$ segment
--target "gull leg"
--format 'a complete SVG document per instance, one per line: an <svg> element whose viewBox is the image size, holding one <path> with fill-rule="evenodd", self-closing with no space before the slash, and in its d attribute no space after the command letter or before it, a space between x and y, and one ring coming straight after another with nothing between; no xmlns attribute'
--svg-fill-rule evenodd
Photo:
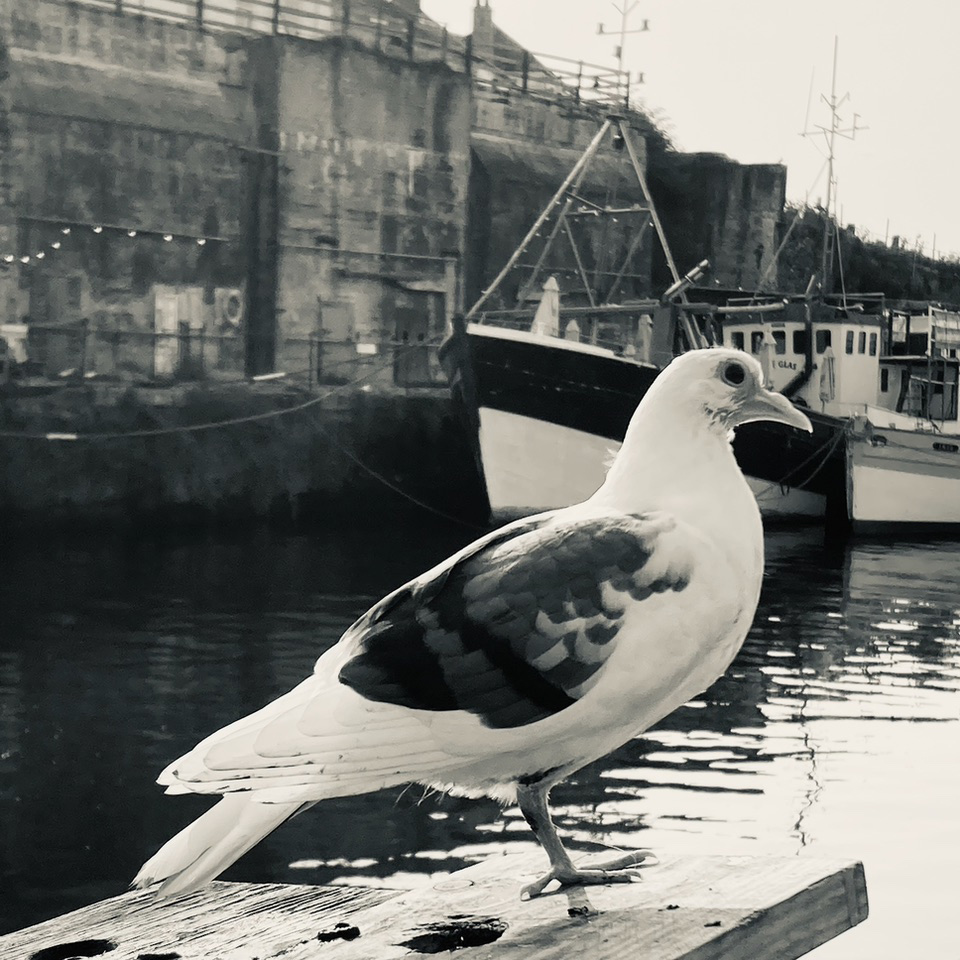
<svg viewBox="0 0 960 960"><path fill-rule="evenodd" d="M561 841L551 817L547 802L550 786L542 784L522 785L517 787L517 800L521 812L548 856L551 866L548 872L522 889L521 898L530 899L541 894L551 881L557 880L561 886L628 882L641 876L636 871L623 869L640 863L645 855L641 852L632 853L591 868L582 869L575 866Z"/></svg>

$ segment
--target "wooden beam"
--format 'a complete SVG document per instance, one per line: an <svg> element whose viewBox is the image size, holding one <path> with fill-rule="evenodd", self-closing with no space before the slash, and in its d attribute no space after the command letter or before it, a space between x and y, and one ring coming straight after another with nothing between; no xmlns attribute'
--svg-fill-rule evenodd
<svg viewBox="0 0 960 960"><path fill-rule="evenodd" d="M188 896L158 901L149 892L127 894L0 938L0 957L27 957L54 947L46 956L92 956L90 944L100 943L110 960L132 960L146 956L175 956L184 960L228 956L233 960L315 960L321 953L326 960L391 960L419 952L443 952L470 945L469 960L560 960L580 956L593 960L795 960L867 917L866 889L862 864L805 858L688 857L642 868L642 882L594 887L575 887L529 901L519 900L520 886L545 868L545 857L541 853L490 857L482 863L404 894L363 888L216 883Z"/></svg>

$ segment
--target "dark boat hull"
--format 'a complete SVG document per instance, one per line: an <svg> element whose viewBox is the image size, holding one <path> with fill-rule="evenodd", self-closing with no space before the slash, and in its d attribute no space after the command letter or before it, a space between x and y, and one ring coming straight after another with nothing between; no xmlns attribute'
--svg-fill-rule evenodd
<svg viewBox="0 0 960 960"><path fill-rule="evenodd" d="M655 365L638 363L598 348L494 328L461 325L442 348L441 355L465 424L470 432L477 462L485 483L492 516L499 519L566 505L586 498L600 485L610 457L620 444L634 410L660 370ZM825 511L844 510L844 421L807 410L815 429L811 436L774 423L749 424L739 430L734 445L736 456L768 515L820 517Z"/></svg>

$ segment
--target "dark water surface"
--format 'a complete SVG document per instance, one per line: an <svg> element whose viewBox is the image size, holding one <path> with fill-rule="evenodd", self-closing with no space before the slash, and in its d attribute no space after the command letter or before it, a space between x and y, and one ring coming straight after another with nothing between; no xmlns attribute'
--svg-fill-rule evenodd
<svg viewBox="0 0 960 960"><path fill-rule="evenodd" d="M671 855L687 852L860 858L866 866L872 913L867 923L816 952L816 958L960 958L960 925L955 921L960 879L960 543L863 544L827 549L816 532L769 534L768 573L755 625L731 672L702 697L554 792L556 816L573 849L643 845ZM307 675L316 657L374 600L470 539L461 530L400 523L391 528L282 537L265 533L181 543L107 540L82 545L5 546L0 565L0 932L5 932L123 891L144 858L209 803L200 797L165 797L153 781L159 770L209 732L272 699ZM282 827L226 874L227 879L404 886L508 849L529 849L533 839L516 811L485 801L427 798L413 789L331 801Z"/></svg>

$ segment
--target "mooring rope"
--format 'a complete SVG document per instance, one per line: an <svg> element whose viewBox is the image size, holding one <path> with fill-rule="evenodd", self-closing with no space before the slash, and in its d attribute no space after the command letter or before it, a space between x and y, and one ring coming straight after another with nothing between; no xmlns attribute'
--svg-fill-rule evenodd
<svg viewBox="0 0 960 960"><path fill-rule="evenodd" d="M782 494L786 486L802 487L812 481L828 463L832 455L847 432L847 425L844 425L828 440L802 461L785 474L780 480L771 482L755 494L755 498L759 501L770 498L774 490L779 488ZM799 482L788 483L796 474L822 454L820 461L809 475Z"/></svg>
<svg viewBox="0 0 960 960"><path fill-rule="evenodd" d="M0 439L83 442L104 441L143 438L216 429L272 419L300 412L319 404L340 392L362 384L378 375L394 361L396 354L392 352L380 359L372 369L344 384L339 384L300 403L267 411L199 423L121 431L97 431L85 432L51 431L41 432L0 430ZM401 349L436 345L438 339L410 344L396 344ZM231 385L251 380L242 381L230 381Z"/></svg>

